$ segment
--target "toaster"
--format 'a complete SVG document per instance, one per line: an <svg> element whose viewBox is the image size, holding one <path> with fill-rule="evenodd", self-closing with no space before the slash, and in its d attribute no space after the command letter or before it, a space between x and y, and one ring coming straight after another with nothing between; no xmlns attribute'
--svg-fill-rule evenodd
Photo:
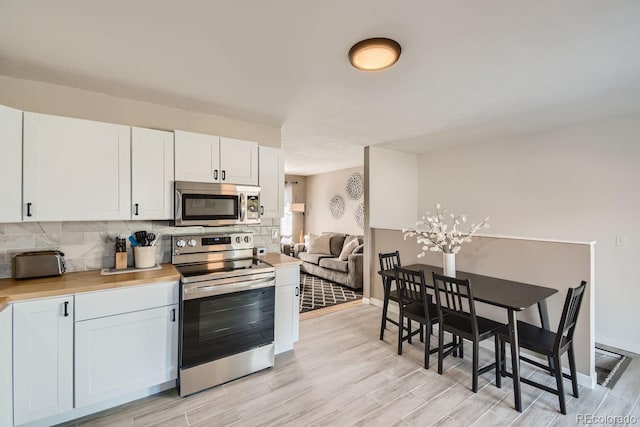
<svg viewBox="0 0 640 427"><path fill-rule="evenodd" d="M60 276L65 272L66 268L64 260L64 253L56 250L47 251L27 252L16 255L14 258L15 265L14 266L15 278L20 279L35 278L53 276Z"/></svg>

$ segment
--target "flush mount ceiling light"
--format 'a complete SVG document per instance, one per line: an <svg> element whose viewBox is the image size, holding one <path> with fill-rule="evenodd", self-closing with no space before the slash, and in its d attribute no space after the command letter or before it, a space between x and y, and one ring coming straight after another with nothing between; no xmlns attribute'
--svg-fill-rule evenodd
<svg viewBox="0 0 640 427"><path fill-rule="evenodd" d="M370 38L357 43L349 50L349 59L351 64L357 69L367 71L376 71L385 69L396 63L401 53L401 47L396 41L386 38Z"/></svg>

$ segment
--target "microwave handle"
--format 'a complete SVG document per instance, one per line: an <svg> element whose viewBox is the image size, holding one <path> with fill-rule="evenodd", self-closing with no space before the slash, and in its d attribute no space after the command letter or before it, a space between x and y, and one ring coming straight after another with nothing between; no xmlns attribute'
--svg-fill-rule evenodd
<svg viewBox="0 0 640 427"><path fill-rule="evenodd" d="M247 197L246 193L241 193L240 196L240 220L243 224L245 222L246 218L247 201Z"/></svg>
<svg viewBox="0 0 640 427"><path fill-rule="evenodd" d="M179 221L180 219L181 221L182 213L182 193L178 191L176 191L175 204L174 208L175 210L175 215L174 219Z"/></svg>

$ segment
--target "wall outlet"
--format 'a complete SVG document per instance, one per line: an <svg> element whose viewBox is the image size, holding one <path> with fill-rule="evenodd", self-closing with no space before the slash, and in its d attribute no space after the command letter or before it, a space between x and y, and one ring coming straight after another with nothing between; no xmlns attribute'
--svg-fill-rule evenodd
<svg viewBox="0 0 640 427"><path fill-rule="evenodd" d="M621 247L626 247L627 245L627 239L626 235L625 235L620 234L616 235L616 246Z"/></svg>

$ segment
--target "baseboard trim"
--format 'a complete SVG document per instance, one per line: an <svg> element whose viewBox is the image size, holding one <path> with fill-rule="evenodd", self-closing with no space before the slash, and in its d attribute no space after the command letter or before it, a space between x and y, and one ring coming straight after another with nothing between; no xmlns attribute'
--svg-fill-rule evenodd
<svg viewBox="0 0 640 427"><path fill-rule="evenodd" d="M174 380L155 386L151 387L116 398L108 401L95 404L72 410L68 412L21 425L21 427L42 427L60 424L73 420L81 418L127 403L153 395L176 387L176 381Z"/></svg>

